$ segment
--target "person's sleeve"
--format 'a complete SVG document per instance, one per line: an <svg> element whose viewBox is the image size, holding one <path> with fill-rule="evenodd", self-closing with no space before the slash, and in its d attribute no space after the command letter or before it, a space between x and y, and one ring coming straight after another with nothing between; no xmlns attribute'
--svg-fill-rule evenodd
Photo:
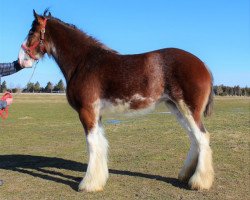
<svg viewBox="0 0 250 200"><path fill-rule="evenodd" d="M17 61L15 61L11 63L0 63L0 75L1 77L5 76L10 75L17 72L18 71L20 71L22 69L20 65L19 65Z"/></svg>
<svg viewBox="0 0 250 200"><path fill-rule="evenodd" d="M14 66L16 70L16 72L21 71L19 70L23 69L18 62L19 61L14 61L13 64L14 62Z"/></svg>

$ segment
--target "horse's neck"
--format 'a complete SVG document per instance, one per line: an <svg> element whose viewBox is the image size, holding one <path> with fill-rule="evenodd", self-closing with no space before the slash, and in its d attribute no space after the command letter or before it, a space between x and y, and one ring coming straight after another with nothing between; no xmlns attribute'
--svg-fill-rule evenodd
<svg viewBox="0 0 250 200"><path fill-rule="evenodd" d="M87 41L83 41L88 39L87 38L84 34L79 34L78 30L74 30L74 29L65 25L59 23L53 22L50 27L49 33L51 46L50 47L50 52L49 54L53 56L58 65L63 73L67 82L69 82L69 81L74 74L78 66L84 62L86 58L86 56L90 50L90 48L86 45L88 45Z"/></svg>

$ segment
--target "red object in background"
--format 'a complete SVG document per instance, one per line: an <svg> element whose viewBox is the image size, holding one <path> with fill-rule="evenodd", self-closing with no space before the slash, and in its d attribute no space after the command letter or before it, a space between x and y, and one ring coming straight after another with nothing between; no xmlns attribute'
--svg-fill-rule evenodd
<svg viewBox="0 0 250 200"><path fill-rule="evenodd" d="M9 105L5 108L0 110L0 116L2 119L6 119L8 116L8 111ZM3 101L7 101L5 100L9 98L13 99L13 97L11 93L9 92L5 92L2 98L0 99Z"/></svg>

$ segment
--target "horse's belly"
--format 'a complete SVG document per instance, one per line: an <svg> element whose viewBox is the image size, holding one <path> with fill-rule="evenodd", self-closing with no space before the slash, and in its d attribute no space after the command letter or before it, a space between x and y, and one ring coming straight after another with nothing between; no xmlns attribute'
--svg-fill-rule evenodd
<svg viewBox="0 0 250 200"><path fill-rule="evenodd" d="M143 97L141 95L137 94L136 94L131 97L132 98L126 99L118 99L118 98L113 100L103 99L100 101L101 105L101 113L125 113L130 115L131 114L142 114L147 113L153 110L159 98L155 99Z"/></svg>

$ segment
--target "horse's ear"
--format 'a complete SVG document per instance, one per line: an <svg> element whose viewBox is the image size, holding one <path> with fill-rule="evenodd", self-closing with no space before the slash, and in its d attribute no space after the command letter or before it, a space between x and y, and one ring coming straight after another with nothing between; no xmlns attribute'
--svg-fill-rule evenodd
<svg viewBox="0 0 250 200"><path fill-rule="evenodd" d="M33 14L36 21L37 23L38 21L38 25L39 24L43 23L44 19L44 17L37 14L35 10L33 10Z"/></svg>
<svg viewBox="0 0 250 200"><path fill-rule="evenodd" d="M38 15L34 9L33 10L33 14L36 21L38 21Z"/></svg>

